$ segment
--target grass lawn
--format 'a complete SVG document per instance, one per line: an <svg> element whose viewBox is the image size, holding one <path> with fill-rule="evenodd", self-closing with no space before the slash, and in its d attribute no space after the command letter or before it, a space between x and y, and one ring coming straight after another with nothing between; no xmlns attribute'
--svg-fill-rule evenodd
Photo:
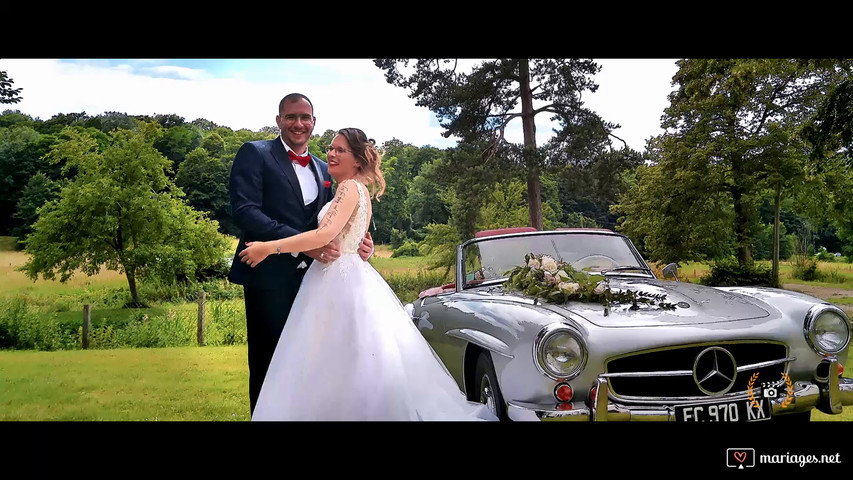
<svg viewBox="0 0 853 480"><path fill-rule="evenodd" d="M247 350L245 346L195 347L46 352L16 351L0 351L0 421L249 421ZM848 408L840 415L828 415L815 411L812 417L813 421L853 421L853 409ZM851 377L852 369L848 369L844 376Z"/></svg>
<svg viewBox="0 0 853 480"><path fill-rule="evenodd" d="M60 420L65 421L242 421L249 420L247 346L200 347L43 352L21 351L0 351L0 421Z"/></svg>
<svg viewBox="0 0 853 480"><path fill-rule="evenodd" d="M80 350L48 352L24 351L0 351L0 421L76 420L95 421L249 421L247 346L221 346L138 349ZM169 309L190 313L197 311L197 303L153 303L149 309L122 309L108 303L105 297L128 287L125 277L117 272L103 271L91 278L79 273L68 282L38 280L34 282L15 269L26 261L26 253L13 251L14 239L0 236L0 300L24 297L44 315L55 315L62 324L82 325L82 303L93 303L93 326L125 323L143 311L152 317L165 314ZM390 246L378 245L370 263L385 277L423 272L430 262L426 257L391 258ZM784 283L800 283L853 289L853 264L820 262L822 271L837 271L836 278L845 278L845 283L803 282L790 277L790 265L782 265L781 273ZM678 278L683 281L696 281L709 270L708 263L682 263ZM848 409L837 417L814 412L814 421L853 421L853 409ZM853 304L852 296L832 300L840 304ZM851 378L852 365L844 375Z"/></svg>

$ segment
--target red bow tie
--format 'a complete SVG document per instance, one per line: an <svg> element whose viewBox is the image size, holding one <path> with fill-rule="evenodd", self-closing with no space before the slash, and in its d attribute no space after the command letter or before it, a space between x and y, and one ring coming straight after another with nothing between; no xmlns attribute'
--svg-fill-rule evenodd
<svg viewBox="0 0 853 480"><path fill-rule="evenodd" d="M292 150L288 150L288 152L290 159L296 162L303 167L307 166L310 160L310 155L300 156L296 154Z"/></svg>

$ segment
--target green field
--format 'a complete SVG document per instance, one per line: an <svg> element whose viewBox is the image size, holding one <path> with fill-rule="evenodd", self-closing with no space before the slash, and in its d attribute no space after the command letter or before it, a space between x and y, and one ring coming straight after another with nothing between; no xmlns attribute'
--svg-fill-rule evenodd
<svg viewBox="0 0 853 480"><path fill-rule="evenodd" d="M194 347L193 331L186 331L186 346L157 348L114 348L85 350L35 351L0 351L0 421L61 420L153 421L244 421L249 419L247 351L244 345ZM103 271L93 277L78 275L66 283L42 280L33 282L14 269L26 261L26 253L13 251L11 237L0 237L0 303L24 299L36 318L49 318L72 329L82 324L82 304L93 304L93 329L110 325L117 327L136 322L138 335L146 334L138 320L143 313L154 319L178 318L191 325L198 305L192 302L151 301L148 309L122 309L120 304L126 300L127 283L124 277L116 272ZM427 272L428 259L421 257L390 258L390 247L379 245L371 263L407 301L415 297L420 289L442 283L441 272ZM820 270L837 269L845 279L843 284L798 281L790 278L790 265L782 265L783 282L853 289L853 264L821 263ZM243 323L242 299L234 299L209 302L208 308ZM706 263L683 263L679 276L682 281L695 281L709 270ZM853 421L853 409L838 417L815 412L812 420ZM853 304L853 295L832 301L841 304ZM157 333L159 324L152 320L148 334ZM844 375L850 377L853 372L851 367Z"/></svg>
<svg viewBox="0 0 853 480"><path fill-rule="evenodd" d="M65 421L94 420L123 421L243 421L249 419L247 350L244 346L200 347L43 352L21 351L0 351L0 421L60 420Z"/></svg>

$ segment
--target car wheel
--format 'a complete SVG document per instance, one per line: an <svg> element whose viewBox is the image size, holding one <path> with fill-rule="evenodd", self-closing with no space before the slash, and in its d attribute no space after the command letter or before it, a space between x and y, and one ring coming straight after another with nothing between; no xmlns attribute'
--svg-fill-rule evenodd
<svg viewBox="0 0 853 480"><path fill-rule="evenodd" d="M484 351L479 354L475 368L474 385L476 387L474 400L484 404L488 407L490 411L502 421L508 420L505 403L498 384L497 377L491 356L488 351Z"/></svg>

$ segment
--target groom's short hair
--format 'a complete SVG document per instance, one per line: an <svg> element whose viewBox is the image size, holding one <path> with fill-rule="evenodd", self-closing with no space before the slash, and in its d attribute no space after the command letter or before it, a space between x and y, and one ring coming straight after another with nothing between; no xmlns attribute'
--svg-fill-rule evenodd
<svg viewBox="0 0 853 480"><path fill-rule="evenodd" d="M311 107L313 115L313 104L308 97L302 94L298 93L292 93L285 96L281 101L279 105L279 115L283 110L285 102L295 102L301 99L303 99L307 101Z"/></svg>

